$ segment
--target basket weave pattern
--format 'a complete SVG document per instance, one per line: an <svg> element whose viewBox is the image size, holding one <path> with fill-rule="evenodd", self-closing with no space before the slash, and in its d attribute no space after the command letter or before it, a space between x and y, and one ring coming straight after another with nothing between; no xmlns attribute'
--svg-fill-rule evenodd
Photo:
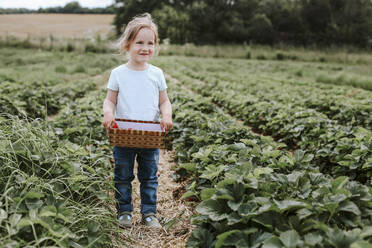
<svg viewBox="0 0 372 248"><path fill-rule="evenodd" d="M115 128L110 127L109 132L109 140L111 146L128 147L139 148L165 148L165 132L161 131L134 130L123 129ZM160 122L148 121L143 121L123 119L114 119L118 122L121 121L130 122L143 123L160 124Z"/></svg>

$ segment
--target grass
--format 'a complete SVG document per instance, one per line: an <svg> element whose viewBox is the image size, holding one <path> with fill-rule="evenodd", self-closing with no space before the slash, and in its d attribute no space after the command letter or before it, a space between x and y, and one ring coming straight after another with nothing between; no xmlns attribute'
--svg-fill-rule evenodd
<svg viewBox="0 0 372 248"><path fill-rule="evenodd" d="M280 44L271 47L253 44L247 45L204 45L198 46L193 44L177 45L164 43L160 45L159 56L171 56L175 55L193 57L231 58L267 60L292 61L320 62L324 63L328 62L346 64L351 64L368 65L372 64L372 54L368 51L361 50L351 47L308 48L288 46ZM52 35L48 37L35 37L29 36L24 39L9 35L5 36L0 36L0 46L9 47L40 49L53 51L72 52L74 51L82 53L112 53L119 54L114 37L112 35L110 39L104 39L99 35L94 38L70 38L66 37L58 38Z"/></svg>
<svg viewBox="0 0 372 248"><path fill-rule="evenodd" d="M372 79L367 77L361 76L351 76L344 73L336 75L322 74L318 75L316 79L317 82L335 85L347 85L372 91Z"/></svg>

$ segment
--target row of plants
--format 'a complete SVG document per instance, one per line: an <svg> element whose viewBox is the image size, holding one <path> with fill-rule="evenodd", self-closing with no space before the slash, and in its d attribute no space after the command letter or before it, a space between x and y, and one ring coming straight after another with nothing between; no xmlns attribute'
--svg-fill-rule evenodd
<svg viewBox="0 0 372 248"><path fill-rule="evenodd" d="M56 128L48 122L38 119L20 119L15 116L1 117L0 126L1 147L0 152L0 173L1 177L0 190L1 194L0 203L0 247L111 247L111 234L117 232L116 219L109 207L113 203L108 191L112 186L108 178L111 165L108 161L106 153L100 149L94 149L83 144L82 140L86 141L90 137L80 136L80 141L71 142L67 139L61 138Z"/></svg>
<svg viewBox="0 0 372 248"><path fill-rule="evenodd" d="M287 79L278 79L271 76L267 76L265 71L258 74L254 68L250 68L242 62L223 63L219 62L208 64L201 61L187 61L182 59L177 61L177 71L199 80L206 81L213 83L224 89L229 89L240 92L248 97L255 97L262 101L269 102L274 101L289 104L294 104L306 108L313 109L324 114L329 118L336 121L342 125L362 126L372 131L372 96L371 92L349 87L344 87L314 83L308 79L304 80L298 79L291 80ZM273 69L265 69L269 71Z"/></svg>
<svg viewBox="0 0 372 248"><path fill-rule="evenodd" d="M112 237L121 232L117 225L116 215L111 209L114 203L109 191L114 189L109 179L112 166L109 161L109 147L101 121L101 107L104 97L104 91L95 91L96 85L87 74L83 80L76 77L66 83L62 78L67 76L58 71L47 72L40 67L49 68L48 58L54 54L43 52L32 57L22 57L25 64L13 63L24 51L8 56L9 67L7 71L2 69L0 77L1 88L0 93L0 149L0 247L113 247ZM43 119L52 114L57 114L50 122ZM20 70L25 74L19 75L10 72ZM32 71L31 66L36 67L36 72ZM60 76L62 80L52 80ZM32 74L32 78L25 75Z"/></svg>
<svg viewBox="0 0 372 248"><path fill-rule="evenodd" d="M253 135L247 127L239 126L213 104L213 99L194 95L180 87L173 81L172 105L177 111L174 117L175 127L172 132L176 151L175 159L179 165L178 174L179 180L189 179L188 190L183 197L199 202L196 209L199 214L192 219L196 227L187 242L187 247L370 247L372 243L372 189L346 176L336 177L321 173L311 154L302 150L296 150L293 155L284 149L285 144L275 142L270 137Z"/></svg>
<svg viewBox="0 0 372 248"><path fill-rule="evenodd" d="M305 108L295 102L285 103L273 100L267 101L248 93L234 89L230 89L224 84L208 81L201 82L182 73L171 71L171 74L181 80L183 84L188 85L204 96L212 98L214 102L242 120L248 125L252 126L256 131L264 134L273 136L277 141L286 143L290 150L301 149L312 154L312 160L321 167L321 171L325 173L329 173L336 176L347 176L364 183L371 183L370 179L372 175L372 132L367 130L362 127L355 127L338 124L335 120L329 120L327 116L312 109Z"/></svg>
<svg viewBox="0 0 372 248"><path fill-rule="evenodd" d="M73 83L67 84L62 84L59 82L53 81L23 82L8 79L1 82L0 97L0 112L25 118L45 118L49 115L55 114L64 106L70 102L82 97L89 91L93 90L97 87L94 83L85 79L77 80Z"/></svg>

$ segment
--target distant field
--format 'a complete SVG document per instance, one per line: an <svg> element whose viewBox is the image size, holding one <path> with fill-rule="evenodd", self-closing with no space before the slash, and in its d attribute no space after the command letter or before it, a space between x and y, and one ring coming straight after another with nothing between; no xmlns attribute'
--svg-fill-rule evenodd
<svg viewBox="0 0 372 248"><path fill-rule="evenodd" d="M0 15L0 36L13 35L17 37L22 38L29 36L35 37L53 35L54 37L65 38L78 38L94 36L95 34L105 35L112 31L114 26L111 24L115 15L90 15L68 14L15 14L13 15Z"/></svg>

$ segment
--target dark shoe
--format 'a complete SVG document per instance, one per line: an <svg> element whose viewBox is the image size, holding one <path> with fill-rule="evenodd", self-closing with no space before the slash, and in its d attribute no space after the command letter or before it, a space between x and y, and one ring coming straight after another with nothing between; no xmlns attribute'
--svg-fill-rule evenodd
<svg viewBox="0 0 372 248"><path fill-rule="evenodd" d="M150 214L146 214L142 215L142 224L144 224L144 225L149 227L160 228L162 227L159 222L154 213L148 213Z"/></svg>
<svg viewBox="0 0 372 248"><path fill-rule="evenodd" d="M131 218L131 213L129 212L125 212L121 213L118 220L119 224L121 227L130 228L132 227Z"/></svg>

